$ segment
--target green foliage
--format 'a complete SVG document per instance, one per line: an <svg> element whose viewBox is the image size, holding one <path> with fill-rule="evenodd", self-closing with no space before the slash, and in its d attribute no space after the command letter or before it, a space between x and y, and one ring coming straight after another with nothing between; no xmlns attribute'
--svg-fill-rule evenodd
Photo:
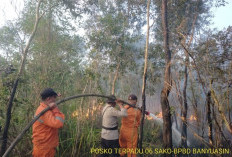
<svg viewBox="0 0 232 157"><path fill-rule="evenodd" d="M101 1L98 9L98 13L90 18L87 22L87 27L91 30L87 32L89 39L89 46L92 50L90 54L94 57L98 56L102 58L102 60L107 59L106 65L110 65L109 68L114 66L115 68L119 62L121 66L120 71L124 71L128 67L133 66L134 60L135 55L136 57L136 51L138 52L139 50L135 48L135 44L139 39L139 35L131 34L130 31L135 29L134 27L129 25L128 21L128 17L125 12L125 9L122 4L111 2Z"/></svg>
<svg viewBox="0 0 232 157"><path fill-rule="evenodd" d="M201 68L200 70L204 71L205 74L215 81L223 83L223 82L227 82L231 79L229 75L230 75L231 70L230 70L231 46L230 47L232 40L231 42L232 27L228 27L226 30L214 33L214 34L211 33L207 34L207 37L202 39L198 44L194 52L196 52L195 56L196 58L197 63Z"/></svg>
<svg viewBox="0 0 232 157"><path fill-rule="evenodd" d="M144 130L144 142L143 147L146 148L152 148L154 151L154 148L162 148L162 134L161 130L162 128L153 121L145 121Z"/></svg>
<svg viewBox="0 0 232 157"><path fill-rule="evenodd" d="M213 1L207 0L203 1L199 0L201 1L177 0L179 1L170 1L168 4L167 13L168 11L168 28L171 33L170 34L170 44L171 50L176 50L178 45L180 44L179 41L183 38L179 36L178 32L180 32L185 35L188 39L192 32L196 32L200 30L204 29L203 25L208 25L211 16L210 11L210 6L212 5ZM157 14L156 18L154 19L158 22L154 28L153 26L153 30L156 34L156 40L159 42L163 40L162 35L161 5L161 1L154 1L156 7L155 10Z"/></svg>
<svg viewBox="0 0 232 157"><path fill-rule="evenodd" d="M18 50L21 44L21 40L19 34L18 35L19 28L18 26L9 22L7 25L0 28L0 48L5 51L5 55L8 57L12 57Z"/></svg>

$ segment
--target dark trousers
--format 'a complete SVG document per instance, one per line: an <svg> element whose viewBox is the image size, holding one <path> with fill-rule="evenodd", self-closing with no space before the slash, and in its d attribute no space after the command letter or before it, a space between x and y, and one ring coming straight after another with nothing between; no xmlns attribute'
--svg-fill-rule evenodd
<svg viewBox="0 0 232 157"><path fill-rule="evenodd" d="M102 157L118 157L121 155L117 152L120 152L115 150L115 149L119 149L120 148L119 141L118 139L114 140L108 140L101 138L101 144L102 148L106 150L107 151L99 156Z"/></svg>

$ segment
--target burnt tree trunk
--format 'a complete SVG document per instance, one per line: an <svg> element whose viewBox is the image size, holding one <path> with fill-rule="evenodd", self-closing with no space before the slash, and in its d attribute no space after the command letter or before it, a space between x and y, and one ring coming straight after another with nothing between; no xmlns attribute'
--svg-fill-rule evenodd
<svg viewBox="0 0 232 157"><path fill-rule="evenodd" d="M227 106L228 110L228 119L230 126L230 130L232 130L232 126L231 115L231 106L229 105L232 104L231 102L230 104L230 91L229 86L230 88L230 84L228 82L227 91L227 104L228 108Z"/></svg>
<svg viewBox="0 0 232 157"><path fill-rule="evenodd" d="M186 148L187 146L187 112L188 108L187 99L187 94L186 92L187 88L188 74L187 65L186 65L185 66L185 70L184 70L185 72L184 77L185 75L184 82L183 96L184 100L183 107L181 108L182 112L183 121L182 126L181 138L181 142L182 146ZM186 63L187 64L188 61L186 61ZM186 60L188 60L187 58Z"/></svg>
<svg viewBox="0 0 232 157"><path fill-rule="evenodd" d="M19 71L14 82L13 88L12 88L10 97L7 105L6 122L4 128L4 130L2 138L3 138L2 141L1 151L0 155L2 156L5 153L7 145L8 134L8 130L10 125L11 117L11 112L13 104L13 102L18 85L18 83L23 72L25 66L27 54L31 43L34 37L37 30L38 25L39 21L40 20L42 16L39 15L39 11L40 5L42 1L43 0L39 0L39 1L36 8L36 18L33 30L29 38L23 51L21 64L20 67Z"/></svg>
<svg viewBox="0 0 232 157"><path fill-rule="evenodd" d="M209 144L212 145L213 145L213 133L212 135L213 131L212 125L211 110L211 94L210 90L207 94L207 116L208 126L208 130Z"/></svg>
<svg viewBox="0 0 232 157"><path fill-rule="evenodd" d="M183 107L181 109L183 116L182 114L183 119L182 124L181 139L181 145L186 148L187 146L187 115L188 107L187 98L187 94L188 76L189 58L188 50L186 49L189 49L193 39L194 34L194 30L196 21L198 14L196 14L193 20L192 27L191 26L191 31L189 31L189 33L192 32L189 38L190 38L187 44L186 45L187 37L187 36L182 33L180 33L181 30L179 30L179 33L183 38L184 40L181 41L182 44L180 45L183 45L187 48L184 48L185 58L186 56L185 61L184 78L183 98ZM186 11L187 19L186 17L184 21L183 19L183 23L185 20L187 21L191 20L188 18L190 5L189 3L187 6L187 13ZM185 23L185 27L188 27L187 23L186 25Z"/></svg>
<svg viewBox="0 0 232 157"><path fill-rule="evenodd" d="M215 107L212 102L212 113L213 119L215 122L215 126L216 124L215 129L215 140L214 145L215 143L216 148L219 148L221 144L221 135L220 128L221 128L218 122L215 111Z"/></svg>
<svg viewBox="0 0 232 157"><path fill-rule="evenodd" d="M187 93L188 77L188 71L189 61L189 57L188 53L186 49L184 49L185 55L186 56L185 63L184 76L184 80L183 97L183 107L181 108L183 116L183 122L181 136L182 137L181 140L181 145L186 148L187 146L187 114L188 108L187 97ZM189 44L189 46L191 42L190 40ZM193 37L193 34L192 35Z"/></svg>
<svg viewBox="0 0 232 157"><path fill-rule="evenodd" d="M167 16L167 0L162 0L162 27L163 33L164 49L166 56L166 64L164 76L164 84L163 88L161 92L161 105L163 116L163 142L164 148L172 148L172 141L171 116L169 103L168 98L169 94L171 90L172 85L171 84L171 67L170 69L171 63L171 52L169 46L169 34Z"/></svg>

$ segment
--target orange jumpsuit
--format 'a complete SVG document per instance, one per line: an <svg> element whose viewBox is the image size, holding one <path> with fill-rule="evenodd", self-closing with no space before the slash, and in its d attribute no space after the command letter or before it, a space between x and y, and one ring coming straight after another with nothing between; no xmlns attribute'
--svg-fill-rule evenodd
<svg viewBox="0 0 232 157"><path fill-rule="evenodd" d="M128 148L131 150L133 149L134 151L137 147L138 137L138 128L140 124L141 112L140 110L130 107L128 106L130 105L126 105L125 108L129 108L128 109L127 111L128 115L127 117L123 117L121 122L122 122L121 128L120 131L119 143L121 148ZM136 157L136 154L131 153L127 153L128 157ZM121 156L123 156L126 154L122 153L121 152Z"/></svg>
<svg viewBox="0 0 232 157"><path fill-rule="evenodd" d="M55 155L55 150L59 143L58 130L59 128L63 127L64 119L64 114L60 112L58 108L57 107L53 109L48 111L37 120L33 125L33 136L32 134L33 141L32 139L33 145L33 154L32 152L33 157L54 157ZM36 115L37 115L48 106L43 103L42 102L38 108L37 108L35 116Z"/></svg>

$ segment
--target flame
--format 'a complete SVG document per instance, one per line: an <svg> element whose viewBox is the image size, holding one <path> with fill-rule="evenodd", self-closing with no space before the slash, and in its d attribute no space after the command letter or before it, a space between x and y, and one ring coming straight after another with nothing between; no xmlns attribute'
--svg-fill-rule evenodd
<svg viewBox="0 0 232 157"><path fill-rule="evenodd" d="M89 112L86 113L86 117L88 120L89 116Z"/></svg>
<svg viewBox="0 0 232 157"><path fill-rule="evenodd" d="M93 111L96 111L97 109L97 107L95 106L93 106Z"/></svg>
<svg viewBox="0 0 232 157"><path fill-rule="evenodd" d="M163 118L162 114L162 110L160 113L156 115L156 117L161 118Z"/></svg>
<svg viewBox="0 0 232 157"><path fill-rule="evenodd" d="M72 113L72 117L77 117L78 115L78 110L76 110Z"/></svg>
<svg viewBox="0 0 232 157"><path fill-rule="evenodd" d="M197 119L197 117L193 115L191 115L189 119L191 121L196 121Z"/></svg>
<svg viewBox="0 0 232 157"><path fill-rule="evenodd" d="M87 109L84 109L80 108L72 112L72 117L75 118L82 119L82 120L86 119L90 119L90 118L94 120L96 117L96 115L101 113L102 108L101 104L93 104L92 106Z"/></svg>
<svg viewBox="0 0 232 157"><path fill-rule="evenodd" d="M97 118L97 115L101 114L102 106L102 104L100 103L98 104L93 104L91 107L87 108L83 109L85 108L80 108L74 111L73 111L71 116L74 118L76 118L80 120L91 119L93 120Z"/></svg>
<svg viewBox="0 0 232 157"><path fill-rule="evenodd" d="M150 116L146 116L147 121L148 120L152 120L153 118Z"/></svg>

